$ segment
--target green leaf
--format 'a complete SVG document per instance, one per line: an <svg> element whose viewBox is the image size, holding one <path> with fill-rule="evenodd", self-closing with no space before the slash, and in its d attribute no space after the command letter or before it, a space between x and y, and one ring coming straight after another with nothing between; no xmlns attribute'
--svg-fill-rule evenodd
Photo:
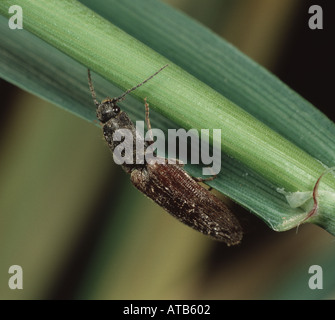
<svg viewBox="0 0 335 320"><path fill-rule="evenodd" d="M333 140L335 125L316 109L275 77L220 38L202 26L178 12L156 1L81 1L97 9L107 20L75 1L42 0L38 1L17 0L16 4L22 6L24 14L24 30L8 30L7 18L1 18L1 30L6 38L1 44L1 58L0 73L2 77L91 121L95 118L86 82L86 66L97 72L116 86L124 90L140 82L169 62L168 67L144 86L135 91L133 96L140 101L147 96L151 107L160 113L152 117L152 126L166 130L172 127L222 129L221 142L223 153L221 174L211 185L252 211L267 222L275 230L285 230L296 226L304 217L306 208L293 209L289 207L283 195L277 192L279 187L289 191L311 191L317 179L324 170L324 165L334 165L335 145ZM313 221L335 234L334 210L320 213ZM109 94L116 96L121 92L101 78L94 75L94 82L100 97ZM143 118L143 104L127 96L124 108L135 119ZM320 189L331 192L335 192L335 179L330 175L321 180ZM9 1L1 1L0 13L8 18ZM201 167L187 168L193 175L199 175Z"/></svg>

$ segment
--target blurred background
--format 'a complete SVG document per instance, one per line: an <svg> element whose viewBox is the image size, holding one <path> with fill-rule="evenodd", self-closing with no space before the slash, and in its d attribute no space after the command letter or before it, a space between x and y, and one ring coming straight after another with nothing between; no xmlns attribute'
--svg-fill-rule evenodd
<svg viewBox="0 0 335 320"><path fill-rule="evenodd" d="M162 209L135 190L126 174L113 163L112 156L103 139L101 129L1 80L0 139L0 299L265 299L284 299L335 298L335 279L333 271L335 266L334 238L325 231L314 225L303 225L299 229L281 233L274 232L253 215L226 199L227 204L238 214L245 231L244 239L239 246L231 247L213 241L181 224ZM292 88L335 121L335 116L332 99L334 66L333 26L330 21L335 6L331 1L284 0L164 0L169 4L198 20L275 74ZM315 3L321 5L324 13L324 30L310 30L308 26L308 8ZM10 265L20 265L23 269L23 290L9 290L8 285ZM307 284L311 275L307 272L311 265L320 265L323 269L323 290L311 290Z"/></svg>

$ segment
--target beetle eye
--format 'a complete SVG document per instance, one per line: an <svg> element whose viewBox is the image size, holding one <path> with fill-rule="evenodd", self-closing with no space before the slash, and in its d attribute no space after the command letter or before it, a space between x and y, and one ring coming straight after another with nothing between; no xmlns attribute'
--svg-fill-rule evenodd
<svg viewBox="0 0 335 320"><path fill-rule="evenodd" d="M116 105L114 105L112 111L117 114L118 113L120 112L120 108Z"/></svg>

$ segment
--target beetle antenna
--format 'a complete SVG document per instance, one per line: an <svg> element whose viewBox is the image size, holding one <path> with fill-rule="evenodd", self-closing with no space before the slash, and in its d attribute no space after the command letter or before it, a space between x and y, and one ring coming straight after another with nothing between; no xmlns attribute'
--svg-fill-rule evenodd
<svg viewBox="0 0 335 320"><path fill-rule="evenodd" d="M96 97L96 94L94 88L91 78L90 70L88 68L88 80L89 86L93 100L95 105L98 107L101 104L97 101Z"/></svg>
<svg viewBox="0 0 335 320"><path fill-rule="evenodd" d="M155 76L165 68L169 65L167 64L161 68L156 72L149 77L145 80L132 88L125 91L122 95L117 98L116 97L116 101L118 101L123 100L126 95L135 90L144 84Z"/></svg>

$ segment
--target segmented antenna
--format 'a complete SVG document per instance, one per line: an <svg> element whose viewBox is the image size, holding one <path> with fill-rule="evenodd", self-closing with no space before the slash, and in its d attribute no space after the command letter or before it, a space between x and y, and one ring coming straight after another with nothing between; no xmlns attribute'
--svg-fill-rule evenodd
<svg viewBox="0 0 335 320"><path fill-rule="evenodd" d="M161 68L156 72L149 77L145 80L137 85L130 89L129 89L120 96L117 99L116 97L116 101L120 101L121 100L128 94L144 84L155 76L165 68L169 65L168 64L166 65Z"/></svg>
<svg viewBox="0 0 335 320"><path fill-rule="evenodd" d="M90 70L88 68L88 80L89 86L93 100L96 106L99 106L100 104L96 99L96 95L93 84L91 78Z"/></svg>
<svg viewBox="0 0 335 320"><path fill-rule="evenodd" d="M145 80L132 88L123 93L122 95L117 98L114 98L114 102L115 100L116 102L121 100L128 94L144 84L155 76L165 68L169 65L168 64L160 68L160 69ZM94 88L91 78L90 70L88 68L88 80L89 86L93 100L96 106L98 107L101 104L97 101L96 97L96 94Z"/></svg>

